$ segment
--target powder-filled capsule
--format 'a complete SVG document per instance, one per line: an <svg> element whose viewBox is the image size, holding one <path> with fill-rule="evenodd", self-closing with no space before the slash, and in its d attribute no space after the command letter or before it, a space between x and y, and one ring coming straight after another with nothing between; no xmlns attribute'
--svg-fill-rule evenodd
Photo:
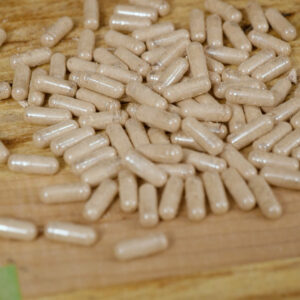
<svg viewBox="0 0 300 300"><path fill-rule="evenodd" d="M99 7L98 0L85 0L84 3L84 28L90 29L93 30L97 30L99 26Z"/></svg>
<svg viewBox="0 0 300 300"><path fill-rule="evenodd" d="M175 176L185 179L191 176L195 175L195 170L194 166L190 164L180 163L178 164L158 164L158 167L165 171L169 176Z"/></svg>
<svg viewBox="0 0 300 300"><path fill-rule="evenodd" d="M99 65L98 63L93 62L77 57L70 57L67 61L67 67L70 72L78 75L79 77L80 72L97 72Z"/></svg>
<svg viewBox="0 0 300 300"><path fill-rule="evenodd" d="M30 68L26 65L22 64L18 64L15 69L14 77L12 87L11 94L13 99L17 101L21 101L26 99L28 95L30 80L31 76L31 72Z"/></svg>
<svg viewBox="0 0 300 300"><path fill-rule="evenodd" d="M213 14L206 17L206 32L207 38L206 36L207 44L210 46L220 47L223 46L223 36L222 21L219 15L215 14Z"/></svg>
<svg viewBox="0 0 300 300"><path fill-rule="evenodd" d="M193 41L197 41L201 43L203 43L204 42L206 38L205 21L204 13L202 10L198 9L192 9L189 16L189 25L191 37L192 42Z"/></svg>
<svg viewBox="0 0 300 300"><path fill-rule="evenodd" d="M190 69L191 73L193 77L200 77L205 76L203 77L208 77L208 73L206 60L206 56L204 52L203 48L201 44L196 42L193 42L188 45L187 50L187 56L189 61Z"/></svg>
<svg viewBox="0 0 300 300"><path fill-rule="evenodd" d="M146 145L151 143L150 142L145 128L143 124L137 120L132 118L131 118L126 121L125 126L126 130L131 141L134 147L136 148L142 145Z"/></svg>
<svg viewBox="0 0 300 300"><path fill-rule="evenodd" d="M284 137L277 143L275 144L273 148L273 152L280 155L284 155L288 156L291 153L292 149L300 145L300 128L296 128L296 129L292 131Z"/></svg>
<svg viewBox="0 0 300 300"><path fill-rule="evenodd" d="M41 68L37 68L32 71L32 73L29 90L28 97L28 102L29 106L42 106L44 103L45 98L45 94L42 92L36 90L33 85L34 80L36 76L43 75L47 75L47 71Z"/></svg>
<svg viewBox="0 0 300 300"><path fill-rule="evenodd" d="M149 7L140 6L130 5L116 5L114 9L114 14L130 16L133 16L141 18L149 18L152 20L150 21L156 22L158 17L156 9Z"/></svg>
<svg viewBox="0 0 300 300"><path fill-rule="evenodd" d="M11 96L11 87L9 83L7 82L0 82L0 100L7 99Z"/></svg>
<svg viewBox="0 0 300 300"><path fill-rule="evenodd" d="M109 22L109 28L118 31L131 32L136 30L139 29L151 26L152 23L150 18L144 17L146 18L142 18L134 16L122 15L118 14L114 14L110 17Z"/></svg>
<svg viewBox="0 0 300 300"><path fill-rule="evenodd" d="M147 41L155 38L161 35L163 35L174 31L175 28L173 23L169 22L161 22L163 23L154 24L148 27L143 28L134 30L132 33L132 37L133 37L138 40L143 41Z"/></svg>
<svg viewBox="0 0 300 300"><path fill-rule="evenodd" d="M254 30L263 32L267 32L269 29L269 25L266 19L265 15L261 6L257 1L250 0L247 5L246 8L246 12L249 20Z"/></svg>
<svg viewBox="0 0 300 300"><path fill-rule="evenodd" d="M102 47L98 47L100 48L96 48L93 53L93 58L95 62L102 64L102 63L106 64L115 65L120 67L124 69L128 69L127 65L124 63L117 57L107 49Z"/></svg>
<svg viewBox="0 0 300 300"><path fill-rule="evenodd" d="M229 104L230 108L231 108L232 114L231 118L228 123L229 131L231 133L235 132L239 129L243 127L246 123L245 115L243 109L242 105L236 104Z"/></svg>
<svg viewBox="0 0 300 300"><path fill-rule="evenodd" d="M249 56L249 52L248 52L244 50L239 50L239 49L222 46L217 46L219 47L213 46L207 46L205 50L206 54L220 62L226 64L240 65L243 61L247 60Z"/></svg>
<svg viewBox="0 0 300 300"><path fill-rule="evenodd" d="M150 7L156 9L157 9L158 12L160 16L164 16L168 14L170 10L170 6L168 2L165 0L129 0L129 3L132 4L140 6Z"/></svg>
<svg viewBox="0 0 300 300"><path fill-rule="evenodd" d="M147 133L150 140L151 144L170 144L170 141L169 137L163 130L155 128L149 128Z"/></svg>
<svg viewBox="0 0 300 300"><path fill-rule="evenodd" d="M95 35L93 31L89 29L84 29L80 34L80 35L77 47L77 56L82 59L89 61L91 61L93 56L93 52L95 45Z"/></svg>
<svg viewBox="0 0 300 300"><path fill-rule="evenodd" d="M66 58L64 54L60 53L56 53L51 56L50 65L49 75L53 77L61 79L65 79L66 73Z"/></svg>

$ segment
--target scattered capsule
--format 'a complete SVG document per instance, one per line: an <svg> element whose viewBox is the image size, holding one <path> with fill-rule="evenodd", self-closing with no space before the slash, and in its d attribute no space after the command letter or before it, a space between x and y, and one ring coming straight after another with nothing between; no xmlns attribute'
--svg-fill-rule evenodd
<svg viewBox="0 0 300 300"><path fill-rule="evenodd" d="M223 38L222 21L219 15L215 14L213 14L206 17L206 36L207 44L210 46L220 47L223 46Z"/></svg>
<svg viewBox="0 0 300 300"><path fill-rule="evenodd" d="M98 0L85 0L84 3L84 28L93 30L97 30L99 26L99 9Z"/></svg>
<svg viewBox="0 0 300 300"><path fill-rule="evenodd" d="M132 4L140 6L150 7L156 9L157 9L158 12L160 16L164 16L168 14L170 11L170 6L167 1L163 0L129 0L129 3Z"/></svg>
<svg viewBox="0 0 300 300"><path fill-rule="evenodd" d="M219 101L218 101L212 96L208 93L195 97L195 100L200 104L209 104L216 105L220 104Z"/></svg>
<svg viewBox="0 0 300 300"><path fill-rule="evenodd" d="M245 115L242 106L238 104L232 104L228 105L230 106L232 113L231 119L230 119L228 123L229 131L231 133L235 132L244 126L246 123Z"/></svg>
<svg viewBox="0 0 300 300"><path fill-rule="evenodd" d="M267 21L264 13L262 8L260 4L256 1L250 0L252 1L248 1L248 3L246 7L246 12L248 16L248 18L254 30L262 32L268 32L269 29L269 25Z"/></svg>
<svg viewBox="0 0 300 300"><path fill-rule="evenodd" d="M190 69L191 73L193 77L200 77L205 76L203 77L208 77L208 72L207 68L206 57L203 48L201 44L197 42L193 42L188 45L187 50L187 56L189 61Z"/></svg>
<svg viewBox="0 0 300 300"><path fill-rule="evenodd" d="M300 113L298 112L290 119L290 123L293 127L294 128L300 128Z"/></svg>
<svg viewBox="0 0 300 300"><path fill-rule="evenodd" d="M141 18L149 18L152 20L150 21L156 22L157 20L158 15L157 14L157 10L153 8L149 7L138 6L130 5L116 5L114 9L114 14L130 16L133 16Z"/></svg>
<svg viewBox="0 0 300 300"><path fill-rule="evenodd" d="M172 133L170 137L172 145L173 144L177 144L183 147L191 149L198 151L203 151L204 149L199 145L195 142L194 138L191 137L187 135L182 131L177 131L179 132Z"/></svg>
<svg viewBox="0 0 300 300"><path fill-rule="evenodd" d="M179 177L183 179L187 179L190 175L191 176L195 175L195 170L194 166L190 164L180 163L178 164L158 164L157 166L161 169L165 171L169 176L174 176Z"/></svg>
<svg viewBox="0 0 300 300"><path fill-rule="evenodd" d="M125 126L127 132L129 136L131 141L135 148L139 147L140 146L150 144L150 142L146 131L142 123L137 120L131 118L126 121Z"/></svg>
<svg viewBox="0 0 300 300"><path fill-rule="evenodd" d="M93 31L89 29L84 29L80 34L80 35L77 48L77 56L82 59L89 61L91 61L93 56L93 52L95 45L95 35Z"/></svg>
<svg viewBox="0 0 300 300"><path fill-rule="evenodd" d="M99 64L94 62L89 61L78 57L70 57L67 61L67 67L70 72L80 74L80 72L97 72L98 68L99 68Z"/></svg>
<svg viewBox="0 0 300 300"><path fill-rule="evenodd" d="M151 144L170 144L170 141L168 136L163 130L155 128L149 128L147 133L150 140Z"/></svg>
<svg viewBox="0 0 300 300"><path fill-rule="evenodd" d="M212 85L216 85L221 83L221 78L219 74L218 73L209 71L208 74L209 72L209 78L211 82Z"/></svg>
<svg viewBox="0 0 300 300"><path fill-rule="evenodd" d="M198 9L192 9L189 16L189 26L191 35L191 39L192 41L196 41L202 43L204 42L206 38L205 21L204 13L202 10Z"/></svg>
<svg viewBox="0 0 300 300"><path fill-rule="evenodd" d="M223 139L227 136L228 130L226 126L226 125L220 123L208 122L204 122L203 125L207 127L209 130L211 132L216 135L221 139Z"/></svg>
<svg viewBox="0 0 300 300"><path fill-rule="evenodd" d="M26 99L28 95L29 85L30 84L31 72L30 68L26 65L22 64L18 64L15 69L14 77L13 82L11 93L13 99L17 101L21 101Z"/></svg>
<svg viewBox="0 0 300 300"><path fill-rule="evenodd" d="M207 46L205 50L208 55L214 59L215 59L220 62L226 64L238 65L248 59L249 55L248 51L223 46L219 47L213 46Z"/></svg>
<svg viewBox="0 0 300 300"><path fill-rule="evenodd" d="M102 47L98 47L100 48L96 48L93 53L93 59L98 63L102 64L102 63L119 66L120 67L124 69L128 69L127 65L124 63L116 56L107 49Z"/></svg>
<svg viewBox="0 0 300 300"><path fill-rule="evenodd" d="M296 129L292 131L283 138L277 143L275 144L273 148L273 152L277 154L282 155L288 156L294 148L299 146L300 144L300 128L296 128Z"/></svg>
<svg viewBox="0 0 300 300"><path fill-rule="evenodd" d="M0 139L0 163L6 163L7 160L10 154L9 150L6 147Z"/></svg>
<svg viewBox="0 0 300 300"><path fill-rule="evenodd" d="M3 45L7 38L7 36L6 31L2 28L0 28L0 47Z"/></svg>
<svg viewBox="0 0 300 300"><path fill-rule="evenodd" d="M255 106L251 105L245 105L243 106L244 110L245 118L247 123L249 123L254 120L262 116L262 112L260 107Z"/></svg>
<svg viewBox="0 0 300 300"><path fill-rule="evenodd" d="M208 70L211 71L215 72L219 74L221 74L222 73L224 69L224 65L220 62L208 56L206 56L206 61Z"/></svg>
<svg viewBox="0 0 300 300"><path fill-rule="evenodd" d="M150 18L142 18L134 16L122 15L118 14L114 14L110 17L109 22L109 27L114 30L119 31L131 32L143 28L151 26L152 23Z"/></svg>
<svg viewBox="0 0 300 300"><path fill-rule="evenodd" d="M157 47L145 52L140 57L148 63L152 65L156 64L159 60L162 55L167 51L167 48L163 47ZM148 78L147 81L149 81Z"/></svg>
<svg viewBox="0 0 300 300"><path fill-rule="evenodd" d="M148 27L137 29L132 32L132 37L133 37L138 40L142 41L146 41L154 39L159 36L162 35L167 34L174 31L175 28L173 23L169 22L161 22L163 23L154 24Z"/></svg>
<svg viewBox="0 0 300 300"><path fill-rule="evenodd" d="M53 77L61 79L65 79L66 73L66 56L61 53L56 53L51 56L50 64L50 68L49 75Z"/></svg>
<svg viewBox="0 0 300 300"><path fill-rule="evenodd" d="M0 100L8 99L11 95L11 87L9 83L5 82L0 82Z"/></svg>

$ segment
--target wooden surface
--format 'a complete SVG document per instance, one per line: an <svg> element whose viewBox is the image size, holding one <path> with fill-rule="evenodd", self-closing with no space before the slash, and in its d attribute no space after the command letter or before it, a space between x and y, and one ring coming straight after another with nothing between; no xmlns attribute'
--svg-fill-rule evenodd
<svg viewBox="0 0 300 300"><path fill-rule="evenodd" d="M0 264L14 263L18 267L22 292L26 298L51 299L146 299L150 298L191 299L221 299L279 299L285 295L292 300L300 297L300 258L290 259L300 256L300 209L299 192L276 189L275 192L284 208L284 215L279 221L271 221L264 219L258 209L248 213L242 213L232 204L231 210L227 215L218 217L210 214L202 223L191 223L186 220L186 214L184 206L178 219L174 221L161 223L154 231L163 231L170 237L171 243L170 248L160 255L125 263L116 262L112 254L112 247L119 240L128 237L141 235L151 231L143 229L138 225L137 214L128 215L121 213L117 201L102 220L93 225L99 233L100 239L94 247L86 248L50 242L41 237L31 243L0 240ZM60 16L68 15L75 20L76 29L61 43L52 50L74 56L82 21L82 3L76 0L0 0L1 24L8 32L8 42L0 50L0 80L12 80L13 73L9 66L9 55L39 46L39 39L45 28ZM31 220L41 226L50 220L67 220L77 222L85 222L81 216L83 204L45 206L40 203L37 196L40 187L54 183L68 182L77 180L61 162L63 168L56 176L50 177L31 176L12 173L4 166L0 166L0 211L2 216L10 216ZM12 100L0 101L0 137L13 153L38 153L46 155L52 155L49 150L37 150L31 143L31 135L40 127L25 124L22 119L22 109ZM190 0L172 0L172 13L163 20L171 20L179 27L187 28L190 8L203 7L202 1ZM286 13L291 13L290 19L300 32L299 0L282 1L260 0L263 5L276 7ZM116 3L125 1L109 0L101 0L101 23L106 25ZM295 65L300 66L300 43L298 39L292 43L293 49L292 59ZM97 32L97 45L101 45L106 27ZM230 1L240 8L244 7L246 1ZM259 262L264 263L237 267L233 266ZM145 284L139 283L145 280L153 280ZM278 262L264 262L276 259ZM81 289L85 291L74 292Z"/></svg>

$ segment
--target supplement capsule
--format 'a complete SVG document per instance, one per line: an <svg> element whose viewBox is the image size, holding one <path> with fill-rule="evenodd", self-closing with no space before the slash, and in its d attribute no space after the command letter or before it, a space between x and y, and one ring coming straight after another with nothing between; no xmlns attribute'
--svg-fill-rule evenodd
<svg viewBox="0 0 300 300"><path fill-rule="evenodd" d="M168 135L162 130L155 128L149 128L147 133L150 140L151 144L170 144L170 141Z"/></svg>
<svg viewBox="0 0 300 300"><path fill-rule="evenodd" d="M174 31L175 28L173 23L169 22L161 22L163 23L154 24L148 27L137 29L132 32L132 37L136 39L144 42L150 40L157 38L159 36L167 34Z"/></svg>
<svg viewBox="0 0 300 300"><path fill-rule="evenodd" d="M243 106L244 110L245 118L247 123L249 123L254 120L262 116L261 108L256 106L250 105L245 105Z"/></svg>
<svg viewBox="0 0 300 300"><path fill-rule="evenodd" d="M157 187L161 187L165 184L167 180L167 176L166 172L161 169L153 163L135 150L131 149L127 153L123 158L122 160L122 164L138 176Z"/></svg>
<svg viewBox="0 0 300 300"><path fill-rule="evenodd" d="M168 50L164 47L157 47L145 52L141 55L141 58L147 62L152 65L156 64L159 61L160 57Z"/></svg>
<svg viewBox="0 0 300 300"><path fill-rule="evenodd" d="M0 100L8 99L11 95L11 88L9 83L5 82L0 82Z"/></svg>
<svg viewBox="0 0 300 300"><path fill-rule="evenodd" d="M192 9L189 16L189 26L191 38L192 41L196 41L202 43L205 41L206 37L205 22L204 13L202 10L198 9Z"/></svg>
<svg viewBox="0 0 300 300"><path fill-rule="evenodd" d="M294 148L299 146L300 144L300 128L297 128L288 134L282 139L277 143L275 144L273 148L273 152L277 154L282 155L288 156Z"/></svg>
<svg viewBox="0 0 300 300"><path fill-rule="evenodd" d="M254 30L253 30L248 34L248 38L253 45L258 48L263 49L271 49L275 51L278 55L282 55L286 56L290 55L291 51L291 47L288 43L281 40L269 34L261 32Z"/></svg>
<svg viewBox="0 0 300 300"><path fill-rule="evenodd" d="M187 55L189 62L190 66L190 70L193 77L200 77L205 76L203 77L208 77L208 72L207 68L206 57L203 48L201 44L196 42L193 42L188 45L187 50Z"/></svg>
<svg viewBox="0 0 300 300"><path fill-rule="evenodd" d="M219 15L215 14L213 14L206 17L206 26L207 44L210 46L220 47L223 46L223 38L222 21Z"/></svg>
<svg viewBox="0 0 300 300"><path fill-rule="evenodd" d="M11 154L8 159L8 167L11 171L24 173L31 174L52 175L56 173L59 169L59 163L56 158L37 155L15 154Z"/></svg>
<svg viewBox="0 0 300 300"><path fill-rule="evenodd" d="M6 147L0 139L0 163L6 163L7 160L10 154L9 150Z"/></svg>
<svg viewBox="0 0 300 300"><path fill-rule="evenodd" d="M244 113L243 108L241 105L237 104L230 104L230 107L232 112L232 116L228 123L229 131L231 133L235 132L241 128L246 124L246 121Z"/></svg>
<svg viewBox="0 0 300 300"><path fill-rule="evenodd" d="M293 127L294 128L300 128L300 113L298 112L291 118L290 123Z"/></svg>
<svg viewBox="0 0 300 300"><path fill-rule="evenodd" d="M166 220L171 220L175 218L177 216L180 204L183 191L184 185L182 178L174 176L170 176L163 190L160 202L158 211L161 218L161 219Z"/></svg>
<svg viewBox="0 0 300 300"><path fill-rule="evenodd" d="M137 40L134 38L123 34L113 30L110 30L105 34L104 39L107 44L108 45L115 48L121 47L121 46L127 49L137 55L141 55L145 50L146 48L145 44L141 41Z"/></svg>
<svg viewBox="0 0 300 300"><path fill-rule="evenodd" d="M141 18L149 18L152 20L150 21L156 22L158 17L156 9L149 7L138 6L132 5L116 5L114 9L114 14L121 15L129 16L133 16Z"/></svg>
<svg viewBox="0 0 300 300"><path fill-rule="evenodd" d="M109 22L109 28L113 30L119 31L130 32L143 28L151 26L152 23L150 18L142 18L134 16L122 15L118 14L114 14L110 17Z"/></svg>
<svg viewBox="0 0 300 300"><path fill-rule="evenodd" d="M45 94L41 92L35 90L35 89L33 86L33 82L35 77L41 75L47 75L47 71L44 71L46 70L39 68L37 68L33 70L31 78L28 96L28 102L29 106L41 106L44 104Z"/></svg>
<svg viewBox="0 0 300 300"><path fill-rule="evenodd" d="M226 126L226 125L218 123L210 122L204 122L203 125L207 127L211 132L217 135L220 139L224 139L227 136L228 130Z"/></svg>
<svg viewBox="0 0 300 300"><path fill-rule="evenodd" d="M219 173L215 172L205 172L202 174L202 178L206 193L209 202L210 208L211 210L214 214L219 215L226 213L229 209L229 204L223 184L220 176Z"/></svg>
<svg viewBox="0 0 300 300"><path fill-rule="evenodd" d="M220 104L219 101L217 101L214 97L207 93L196 97L195 96L195 100L200 104L207 104L218 105Z"/></svg>
<svg viewBox="0 0 300 300"><path fill-rule="evenodd" d="M113 54L107 49L101 47L94 49L93 56L95 62L102 64L102 63L106 64L118 66L121 68L128 70L128 68L126 64L124 63L117 57Z"/></svg>
<svg viewBox="0 0 300 300"><path fill-rule="evenodd" d="M132 212L136 210L138 205L138 189L136 176L131 172L128 170L124 169L119 172L118 177L119 188L120 206L122 211L127 212Z"/></svg>
<svg viewBox="0 0 300 300"><path fill-rule="evenodd" d="M139 223L140 223L142 227L153 227L158 224L159 220L158 213L158 206L157 193L156 189L153 185L146 183L145 183L139 187Z"/></svg>
<svg viewBox="0 0 300 300"><path fill-rule="evenodd" d="M150 144L150 142L146 131L143 124L137 120L131 118L126 121L125 126L126 130L131 141L134 146L134 148L136 148L140 146Z"/></svg>
<svg viewBox="0 0 300 300"><path fill-rule="evenodd" d="M0 237L5 238L17 240L27 241L31 241L35 239L36 238L38 234L38 230L36 225L31 222L15 219L14 218L0 217Z"/></svg>
<svg viewBox="0 0 300 300"><path fill-rule="evenodd" d="M84 59L76 57L72 57L68 59L67 63L67 67L70 72L96 72L99 66L100 65L94 62L88 61ZM77 73L79 74L81 73Z"/></svg>
<svg viewBox="0 0 300 300"><path fill-rule="evenodd" d="M15 69L14 77L13 82L11 94L13 99L17 101L21 101L26 99L28 95L29 85L30 84L31 72L30 68L26 65L22 64L18 64Z"/></svg>
<svg viewBox="0 0 300 300"><path fill-rule="evenodd" d="M98 0L85 0L84 3L84 28L93 30L97 30L99 26L99 7Z"/></svg>
<svg viewBox="0 0 300 300"><path fill-rule="evenodd" d="M297 147L293 149L291 154L293 158L295 158L299 160L300 160L300 147Z"/></svg>
<svg viewBox="0 0 300 300"><path fill-rule="evenodd" d="M86 246L91 246L96 242L97 238L97 234L95 230L89 226L76 224L68 222L52 221L47 223L44 230L44 234L47 239L60 242L75 244Z"/></svg>
<svg viewBox="0 0 300 300"><path fill-rule="evenodd" d="M262 32L268 32L269 28L269 25L267 21L264 13L262 8L260 4L256 1L250 0L252 1L248 1L248 3L246 7L246 12L249 20L254 30Z"/></svg>
<svg viewBox="0 0 300 300"><path fill-rule="evenodd" d="M241 72L235 69L229 68L231 67L226 67L222 73L222 81L231 81L231 82L235 81L240 82L238 81L252 80L250 76L242 74Z"/></svg>
<svg viewBox="0 0 300 300"><path fill-rule="evenodd" d="M198 151L204 151L202 147L196 143L194 139L183 132L181 131L177 131L179 132L172 133L170 137L172 145L173 144L177 144L183 147L191 149Z"/></svg>
<svg viewBox="0 0 300 300"><path fill-rule="evenodd" d="M72 115L69 110L55 108L41 107L29 107L24 109L24 121L31 124L47 125L51 125L64 121L72 119Z"/></svg>
<svg viewBox="0 0 300 300"><path fill-rule="evenodd" d="M249 179L249 186L253 193L259 206L262 213L265 217L271 219L275 219L279 218L282 214L282 208L280 204L274 194L272 190L266 181L263 177L264 176L254 176Z"/></svg>
<svg viewBox="0 0 300 300"><path fill-rule="evenodd" d="M41 189L39 196L40 201L46 204L50 204L78 202L82 202L87 200L91 194L91 190L89 185L82 183L78 182L76 183L68 183L48 186Z"/></svg>
<svg viewBox="0 0 300 300"><path fill-rule="evenodd" d="M256 119L249 123L245 125L233 133L232 133L228 136L227 137L227 142L233 145L238 150L243 148L247 146L254 141L260 137L264 135L273 129L274 125L273 119L268 116L264 115L257 119Z"/></svg>
<svg viewBox="0 0 300 300"><path fill-rule="evenodd" d="M7 38L7 36L6 31L2 28L0 28L0 47L3 45Z"/></svg>
<svg viewBox="0 0 300 300"><path fill-rule="evenodd" d="M211 46L207 46L205 50L206 54L207 54L214 59L222 63L227 64L239 65L240 64L244 61L248 59L249 55L248 51L243 50L239 50L239 49L222 46L222 47Z"/></svg>
<svg viewBox="0 0 300 300"><path fill-rule="evenodd" d="M222 73L224 69L224 65L220 62L208 56L206 56L206 61L208 70L211 71L215 72L219 74L221 74Z"/></svg>
<svg viewBox="0 0 300 300"><path fill-rule="evenodd" d="M171 176L175 176L179 177L183 179L187 179L190 175L191 176L195 175L195 169L193 165L189 164L179 163L181 164L158 164L157 166L163 170L169 175Z"/></svg>
<svg viewBox="0 0 300 300"><path fill-rule="evenodd" d="M163 251L167 249L169 243L167 237L162 232L158 234L154 234L145 236L144 237L128 239L120 242L115 246L114 251L115 257L119 260L124 261L152 255L156 254Z"/></svg>
<svg viewBox="0 0 300 300"><path fill-rule="evenodd" d="M158 12L160 16L164 16L168 14L170 11L170 6L167 1L163 0L129 0L129 3L132 4L139 6L151 7L152 8L157 9Z"/></svg>
<svg viewBox="0 0 300 300"><path fill-rule="evenodd" d="M61 79L65 79L66 73L66 56L61 53L56 53L51 56L50 64L50 68L49 75L56 78Z"/></svg>
<svg viewBox="0 0 300 300"><path fill-rule="evenodd" d="M93 56L93 52L95 45L95 35L93 31L89 29L84 29L80 34L80 35L77 48L77 56L82 59L84 60L91 61Z"/></svg>
<svg viewBox="0 0 300 300"><path fill-rule="evenodd" d="M209 72L209 78L211 82L212 85L216 85L221 83L221 78L219 74L218 73L209 71L208 74Z"/></svg>
<svg viewBox="0 0 300 300"><path fill-rule="evenodd" d="M275 8L269 8L265 10L265 15L272 28L281 36L281 38L287 41L291 41L295 39L297 36L297 32L295 27Z"/></svg>
<svg viewBox="0 0 300 300"><path fill-rule="evenodd" d="M50 148L52 152L53 153L57 156L62 156L66 150L70 148L78 143L84 139L95 134L95 132L93 128L89 127L82 127L84 128L79 128L71 130L53 139L50 144Z"/></svg>
<svg viewBox="0 0 300 300"><path fill-rule="evenodd" d="M236 169L232 168L228 168L222 172L221 176L224 183L224 184L233 198L236 203L241 210L248 211L255 207L256 201L251 191L247 185L245 181L237 171Z"/></svg>
<svg viewBox="0 0 300 300"><path fill-rule="evenodd" d="M194 140L210 154L213 155L217 155L222 152L224 145L223 141L217 136L213 133L204 125L198 121L194 118L190 117L186 118L182 121L182 130L188 135L194 138Z"/></svg>
<svg viewBox="0 0 300 300"><path fill-rule="evenodd" d="M41 36L41 44L46 47L52 47L54 46L68 34L72 29L74 24L71 18L69 17L64 17L60 18L46 30L46 33Z"/></svg>

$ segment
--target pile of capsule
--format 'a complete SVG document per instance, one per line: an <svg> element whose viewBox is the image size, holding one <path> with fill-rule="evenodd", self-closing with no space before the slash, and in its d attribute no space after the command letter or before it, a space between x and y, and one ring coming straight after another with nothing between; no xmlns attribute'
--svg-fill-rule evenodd
<svg viewBox="0 0 300 300"><path fill-rule="evenodd" d="M153 23L170 11L169 4L164 0L130 0L130 5L117 5L109 22L110 29L105 33L104 40L109 48L95 48L95 31L99 26L99 10L97 0L85 0L84 5L84 29L80 34L76 57L67 58L61 53L52 54L51 48L73 29L73 21L68 17L59 18L41 37L42 48L11 56L11 67L15 70L12 91L7 83L0 83L0 99L11 97L24 107L24 120L31 124L48 125L33 134L33 145L40 148L49 147L56 157L63 156L64 160L80 178L80 182L45 187L40 192L40 199L45 205L85 201L83 215L87 222L96 222L104 215L119 193L121 211L128 214L138 210L140 226L155 227L160 220L176 219L181 202L185 199L188 219L198 222L206 217L206 204L214 215L225 214L229 209L228 192L241 210L248 211L258 205L265 218L276 219L282 215L282 208L269 185L300 190L300 89L294 89L292 97L287 98L298 78L290 59L291 48L288 42L296 38L296 30L276 8L263 9L256 1L250 1L245 10L251 25L250 32L245 33L239 24L243 18L241 12L227 3L217 0L205 0L205 8L210 14L205 16L203 11L195 9L190 12L190 30L178 29L170 22ZM24 173L53 175L60 169L57 158L34 155L10 154L4 145L0 143L0 161L7 164L10 170ZM95 244L97 235L94 229L86 225L54 221L44 227L44 236L51 240L87 245ZM164 233L160 233L121 242L114 247L117 259L129 259L154 253L168 248L168 239ZM0 236L17 239L32 240L37 236L36 226L30 222L0 217ZM251 145L253 150L246 157L239 151ZM42 68L33 68L50 62L49 74ZM274 35L267 33L270 26L275 31ZM230 47L224 46L223 35L227 38L226 42ZM0 42L5 39L4 31L0 36ZM253 47L258 49L252 54Z"/></svg>

